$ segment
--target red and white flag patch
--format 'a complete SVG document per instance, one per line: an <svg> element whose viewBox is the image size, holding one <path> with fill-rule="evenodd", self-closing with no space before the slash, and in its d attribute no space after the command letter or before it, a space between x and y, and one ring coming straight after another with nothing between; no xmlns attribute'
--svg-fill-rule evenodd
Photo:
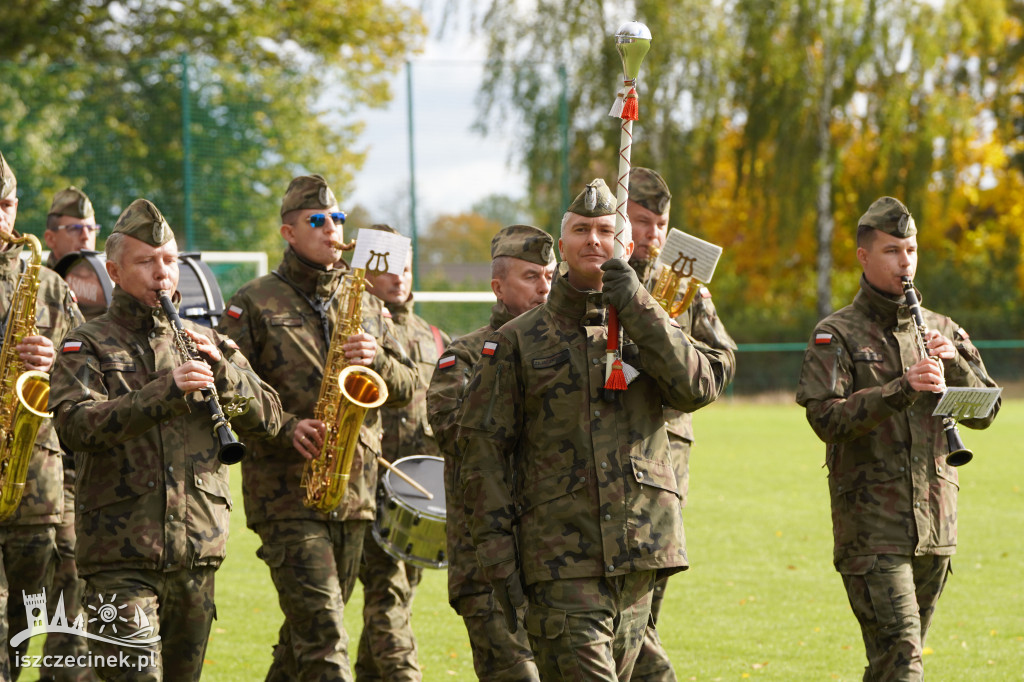
<svg viewBox="0 0 1024 682"><path fill-rule="evenodd" d="M967 341L970 339L969 335L964 328L958 328L955 334L959 335L962 340Z"/></svg>
<svg viewBox="0 0 1024 682"><path fill-rule="evenodd" d="M81 341L69 340L64 343L61 350L62 353L66 353L79 352L82 348L83 344Z"/></svg>
<svg viewBox="0 0 1024 682"><path fill-rule="evenodd" d="M486 341L483 346L482 354L486 356L493 356L497 350L498 344L492 341Z"/></svg>
<svg viewBox="0 0 1024 682"><path fill-rule="evenodd" d="M73 302L77 303L78 301L77 297L74 291L75 290L73 290L69 288L69 294Z"/></svg>
<svg viewBox="0 0 1024 682"><path fill-rule="evenodd" d="M455 365L456 359L455 355L449 355L439 359L438 364L438 369L446 369L451 367Z"/></svg>
<svg viewBox="0 0 1024 682"><path fill-rule="evenodd" d="M225 345L234 350L239 350L239 346L237 344L233 339L229 337L225 337L224 340Z"/></svg>
<svg viewBox="0 0 1024 682"><path fill-rule="evenodd" d="M393 317L391 311L387 307L383 307L382 310L382 316L387 319L392 319Z"/></svg>
<svg viewBox="0 0 1024 682"><path fill-rule="evenodd" d="M701 286L700 289L700 294L702 298L711 298L711 293L709 289L705 286Z"/></svg>
<svg viewBox="0 0 1024 682"><path fill-rule="evenodd" d="M831 344L833 337L831 333L820 332L815 334L814 341L815 345L827 345Z"/></svg>
<svg viewBox="0 0 1024 682"><path fill-rule="evenodd" d="M232 305L227 309L226 314L236 320L241 318L243 312L242 308L236 305Z"/></svg>

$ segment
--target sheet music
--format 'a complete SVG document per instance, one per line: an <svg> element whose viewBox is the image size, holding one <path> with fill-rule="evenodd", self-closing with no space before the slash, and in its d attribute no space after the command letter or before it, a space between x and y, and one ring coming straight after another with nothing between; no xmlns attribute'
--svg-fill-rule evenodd
<svg viewBox="0 0 1024 682"><path fill-rule="evenodd" d="M946 391L933 412L933 416L950 416L958 420L987 417L993 409L997 400L1001 394L1002 388L983 388L949 387Z"/></svg>
<svg viewBox="0 0 1024 682"><path fill-rule="evenodd" d="M683 232L675 228L670 228L665 243L658 257L658 262L681 272L684 277L692 276L698 281L705 284L710 282L723 250L721 247Z"/></svg>
<svg viewBox="0 0 1024 682"><path fill-rule="evenodd" d="M351 264L353 268L364 268L369 272L386 272L400 275L404 269L409 254L411 243L410 238L401 235L374 229L361 228L358 232L356 245Z"/></svg>

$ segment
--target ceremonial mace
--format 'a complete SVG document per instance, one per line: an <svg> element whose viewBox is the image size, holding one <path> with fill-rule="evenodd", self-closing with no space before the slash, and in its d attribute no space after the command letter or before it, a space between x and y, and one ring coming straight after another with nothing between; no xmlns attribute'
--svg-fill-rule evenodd
<svg viewBox="0 0 1024 682"><path fill-rule="evenodd" d="M621 119L621 128L616 203L615 232L612 258L624 258L626 246L623 239L628 218L626 209L628 194L633 121L638 120L638 98L635 86L640 67L650 48L651 34L647 26L639 22L634 21L623 24L614 36L616 48L622 60L624 77L623 86L618 92L609 115ZM611 390L626 390L629 382L637 375L636 370L621 361L620 332L617 311L613 306L608 306L608 341L606 357L606 382L604 388Z"/></svg>

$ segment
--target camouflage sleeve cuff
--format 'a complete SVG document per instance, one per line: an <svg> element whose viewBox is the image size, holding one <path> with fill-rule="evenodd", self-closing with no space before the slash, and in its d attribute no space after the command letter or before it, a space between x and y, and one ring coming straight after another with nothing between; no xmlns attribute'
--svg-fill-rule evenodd
<svg viewBox="0 0 1024 682"><path fill-rule="evenodd" d="M503 580L517 569L515 541L514 536L509 534L490 538L477 545L476 549L478 562L489 581Z"/></svg>
<svg viewBox="0 0 1024 682"><path fill-rule="evenodd" d="M911 388L905 376L902 376L889 382L882 387L882 397L887 406L895 412L902 411L917 401L919 394Z"/></svg>

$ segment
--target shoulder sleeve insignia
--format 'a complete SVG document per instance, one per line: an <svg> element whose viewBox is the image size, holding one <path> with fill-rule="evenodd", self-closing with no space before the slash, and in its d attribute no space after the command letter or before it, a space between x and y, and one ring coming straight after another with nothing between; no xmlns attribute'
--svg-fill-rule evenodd
<svg viewBox="0 0 1024 682"><path fill-rule="evenodd" d="M440 358L437 365L439 369L447 369L455 365L456 361L456 357L453 355L448 355Z"/></svg>
<svg viewBox="0 0 1024 682"><path fill-rule="evenodd" d="M223 341L225 345L234 350L239 350L239 346L237 344L232 338L228 337L224 337Z"/></svg>
<svg viewBox="0 0 1024 682"><path fill-rule="evenodd" d="M79 352L82 348L84 344L80 341L74 340L69 340L64 342L61 351L63 353L68 353Z"/></svg>
<svg viewBox="0 0 1024 682"><path fill-rule="evenodd" d="M490 341L486 341L483 346L482 350L482 354L486 356L493 356L496 351L498 346L497 342Z"/></svg>
<svg viewBox="0 0 1024 682"><path fill-rule="evenodd" d="M386 307L382 307L382 314L384 318L388 319L392 319L392 314L390 310Z"/></svg>
<svg viewBox="0 0 1024 682"><path fill-rule="evenodd" d="M710 291L707 287L702 285L700 288L700 294L702 298L708 299L712 296Z"/></svg>
<svg viewBox="0 0 1024 682"><path fill-rule="evenodd" d="M78 300L74 290L69 288L68 290L71 300L77 304Z"/></svg>
<svg viewBox="0 0 1024 682"><path fill-rule="evenodd" d="M240 319L243 313L243 309L236 305L232 305L227 309L226 314L234 319Z"/></svg>
<svg viewBox="0 0 1024 682"><path fill-rule="evenodd" d="M827 345L831 344L833 337L832 333L822 332L816 332L814 339L814 345Z"/></svg>
<svg viewBox="0 0 1024 682"><path fill-rule="evenodd" d="M961 327L956 330L956 335L959 336L961 340L966 341L970 340L969 334Z"/></svg>

